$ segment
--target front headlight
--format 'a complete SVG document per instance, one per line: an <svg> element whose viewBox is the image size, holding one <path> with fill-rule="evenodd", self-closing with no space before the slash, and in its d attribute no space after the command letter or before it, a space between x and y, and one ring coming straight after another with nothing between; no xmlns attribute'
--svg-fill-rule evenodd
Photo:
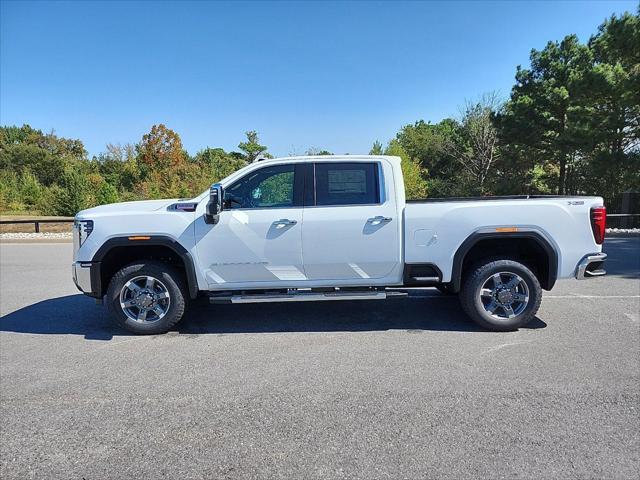
<svg viewBox="0 0 640 480"><path fill-rule="evenodd" d="M78 247L81 247L93 230L94 224L93 220L74 220L74 229L77 236L78 243Z"/></svg>

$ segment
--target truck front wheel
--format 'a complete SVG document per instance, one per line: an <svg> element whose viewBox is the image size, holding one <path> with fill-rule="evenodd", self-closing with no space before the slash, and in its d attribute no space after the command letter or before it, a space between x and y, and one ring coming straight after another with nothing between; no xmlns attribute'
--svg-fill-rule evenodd
<svg viewBox="0 0 640 480"><path fill-rule="evenodd" d="M111 279L106 296L107 308L118 325L136 334L155 334L164 333L180 321L184 313L186 304L184 283L180 275L170 266L161 262L153 261L143 261L130 264L118 271Z"/></svg>
<svg viewBox="0 0 640 480"><path fill-rule="evenodd" d="M501 331L508 331L515 330L531 321L540 307L542 296L542 290L538 280L531 270L524 265L514 260L494 260L478 264L468 272L464 280L460 294L460 299L463 310L479 325L490 330Z"/></svg>

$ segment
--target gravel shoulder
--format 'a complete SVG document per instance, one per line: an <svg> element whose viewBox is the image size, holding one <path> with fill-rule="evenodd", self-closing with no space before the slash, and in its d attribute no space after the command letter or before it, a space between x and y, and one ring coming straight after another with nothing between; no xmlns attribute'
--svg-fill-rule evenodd
<svg viewBox="0 0 640 480"><path fill-rule="evenodd" d="M0 244L3 243L68 243L72 242L72 232L58 232L24 233L0 233Z"/></svg>

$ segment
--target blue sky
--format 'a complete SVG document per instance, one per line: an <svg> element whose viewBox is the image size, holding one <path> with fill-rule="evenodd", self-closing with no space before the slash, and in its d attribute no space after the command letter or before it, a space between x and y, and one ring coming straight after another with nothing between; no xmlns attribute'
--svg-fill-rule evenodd
<svg viewBox="0 0 640 480"><path fill-rule="evenodd" d="M335 153L367 153L374 140L388 141L402 125L422 119L434 122L457 113L462 102L493 90L508 96L517 64L527 65L530 50L574 32L585 42L607 16L627 10L635 13L638 1L448 2L248 2L30 2L2 1L0 15L0 124L29 124L34 127L82 140L91 155L104 151L106 143L138 142L154 123L164 123L178 132L191 155L205 146L220 146L228 150L236 149L246 130L256 129L273 155L300 153L311 147L327 149Z"/></svg>

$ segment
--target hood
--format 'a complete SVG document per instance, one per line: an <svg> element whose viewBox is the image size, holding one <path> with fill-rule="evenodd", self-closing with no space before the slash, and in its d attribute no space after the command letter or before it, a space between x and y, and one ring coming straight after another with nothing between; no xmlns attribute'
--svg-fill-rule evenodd
<svg viewBox="0 0 640 480"><path fill-rule="evenodd" d="M164 199L160 200L155 200L135 201L125 202L103 205L80 211L76 216L78 218L92 218L109 215L126 213L126 214L147 212L156 211L165 208L174 203L182 200L179 199Z"/></svg>

